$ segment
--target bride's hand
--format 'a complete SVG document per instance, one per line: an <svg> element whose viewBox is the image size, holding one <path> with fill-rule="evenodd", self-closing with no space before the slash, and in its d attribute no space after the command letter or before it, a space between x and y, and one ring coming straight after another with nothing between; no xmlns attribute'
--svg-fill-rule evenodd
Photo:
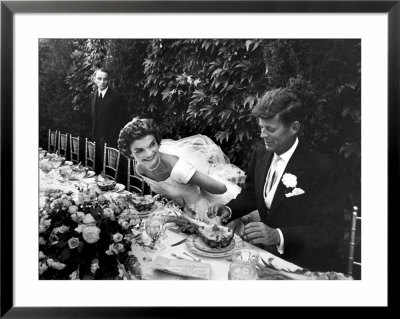
<svg viewBox="0 0 400 319"><path fill-rule="evenodd" d="M208 208L207 215L209 218L213 218L217 216L221 216L221 220L224 221L228 218L230 217L230 212L228 208L222 204L214 204Z"/></svg>

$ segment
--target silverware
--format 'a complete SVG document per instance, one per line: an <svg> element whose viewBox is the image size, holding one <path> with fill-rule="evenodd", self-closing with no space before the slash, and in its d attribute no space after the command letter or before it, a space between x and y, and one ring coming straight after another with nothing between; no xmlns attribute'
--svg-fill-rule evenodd
<svg viewBox="0 0 400 319"><path fill-rule="evenodd" d="M176 258L184 260L188 260L192 261L201 262L201 259L197 259L191 256L184 252L182 253L184 254L189 257L190 257L190 259L188 258L183 257L175 254L176 253L171 253L171 257L172 256Z"/></svg>
<svg viewBox="0 0 400 319"><path fill-rule="evenodd" d="M185 252L182 253L184 254L192 259L192 260L197 262L201 262L201 259L200 258L196 258L192 256Z"/></svg>
<svg viewBox="0 0 400 319"><path fill-rule="evenodd" d="M179 256L173 253L171 253L171 256L176 258L179 259L188 260L186 258Z"/></svg>
<svg viewBox="0 0 400 319"><path fill-rule="evenodd" d="M171 247L179 245L183 243L188 239L186 238L184 239L179 241L173 244L171 244Z"/></svg>
<svg viewBox="0 0 400 319"><path fill-rule="evenodd" d="M256 264L259 269L261 270L265 270L268 268L266 266L258 262L256 263L258 264Z"/></svg>
<svg viewBox="0 0 400 319"><path fill-rule="evenodd" d="M261 256L260 258L265 266L269 268L271 268L271 266L266 262L265 261Z"/></svg>
<svg viewBox="0 0 400 319"><path fill-rule="evenodd" d="M268 263L261 257L260 257L263 263L268 269L272 269L280 271L281 270L272 265L272 263Z"/></svg>

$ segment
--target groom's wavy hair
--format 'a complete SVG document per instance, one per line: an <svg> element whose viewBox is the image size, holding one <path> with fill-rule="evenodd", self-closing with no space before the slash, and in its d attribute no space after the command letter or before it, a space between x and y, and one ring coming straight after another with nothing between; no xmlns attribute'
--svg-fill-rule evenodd
<svg viewBox="0 0 400 319"><path fill-rule="evenodd" d="M280 119L285 126L289 125L295 121L303 122L305 116L303 104L298 96L295 91L289 88L278 88L266 92L260 99L252 111L253 116L258 117L265 119L269 119L272 118L278 114L280 115Z"/></svg>
<svg viewBox="0 0 400 319"><path fill-rule="evenodd" d="M162 139L162 135L160 130L156 124L153 119L149 119L136 117L129 121L120 132L118 142L118 149L125 157L129 158L131 157L131 153L130 149L132 144L136 141L149 135L154 135L155 139L159 146Z"/></svg>

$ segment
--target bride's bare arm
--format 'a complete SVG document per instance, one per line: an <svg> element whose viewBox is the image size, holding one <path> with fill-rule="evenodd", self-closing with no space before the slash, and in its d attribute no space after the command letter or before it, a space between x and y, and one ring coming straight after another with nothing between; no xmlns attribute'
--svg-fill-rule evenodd
<svg viewBox="0 0 400 319"><path fill-rule="evenodd" d="M216 194L221 194L226 193L227 189L226 185L203 173L199 171L196 171L195 173L189 181L192 184L194 184L211 193Z"/></svg>

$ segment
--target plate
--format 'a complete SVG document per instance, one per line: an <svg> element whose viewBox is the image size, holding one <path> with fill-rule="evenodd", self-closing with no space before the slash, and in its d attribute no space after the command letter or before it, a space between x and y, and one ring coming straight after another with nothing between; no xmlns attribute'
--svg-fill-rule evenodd
<svg viewBox="0 0 400 319"><path fill-rule="evenodd" d="M220 248L216 249L215 248L211 248L209 249L213 252L208 251L204 251L197 248L194 243L196 238L199 237L197 234L193 234L188 237L186 244L189 250L194 253L198 255L208 257L215 258L226 257L230 257L232 253L233 249L233 247L239 247L243 246L243 242L241 238L235 234L233 239L232 241L234 244L231 243L227 248L231 247L232 244L233 246L229 250L221 251L217 251L221 249ZM206 244L203 241L204 245Z"/></svg>
<svg viewBox="0 0 400 319"><path fill-rule="evenodd" d="M92 188L99 193L103 194L106 193L111 193L120 192L124 190L125 189L125 185L119 183L118 182L114 188L114 189L107 191L102 191L97 185L93 185Z"/></svg>
<svg viewBox="0 0 400 319"><path fill-rule="evenodd" d="M136 210L133 205L128 207L135 209L138 215L141 217L148 217L146 216L153 212L157 209L158 209L157 205L153 205L151 209L150 210L138 211Z"/></svg>
<svg viewBox="0 0 400 319"><path fill-rule="evenodd" d="M74 172L73 172L70 177L69 180L77 181L81 180L81 176L80 178L78 174L74 174Z"/></svg>
<svg viewBox="0 0 400 319"><path fill-rule="evenodd" d="M90 178L96 175L94 171L88 171L86 175L85 174L84 178Z"/></svg>
<svg viewBox="0 0 400 319"><path fill-rule="evenodd" d="M193 243L196 248L202 251L210 253L222 253L230 251L235 247L235 242L236 241L232 240L229 245L223 248L212 248L208 246L200 236L196 236L193 240Z"/></svg>

